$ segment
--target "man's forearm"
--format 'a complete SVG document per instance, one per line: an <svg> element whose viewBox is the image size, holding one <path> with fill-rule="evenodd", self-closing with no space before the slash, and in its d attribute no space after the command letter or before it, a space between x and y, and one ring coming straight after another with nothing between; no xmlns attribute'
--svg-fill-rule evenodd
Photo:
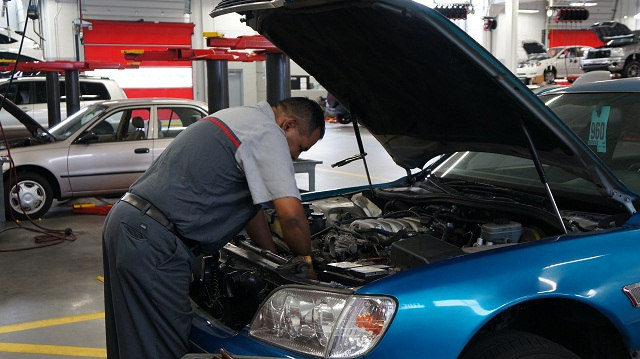
<svg viewBox="0 0 640 359"><path fill-rule="evenodd" d="M269 227L262 209L260 209L256 215L248 222L245 228L249 236L253 242L263 249L269 250L274 253L278 253L270 233Z"/></svg>

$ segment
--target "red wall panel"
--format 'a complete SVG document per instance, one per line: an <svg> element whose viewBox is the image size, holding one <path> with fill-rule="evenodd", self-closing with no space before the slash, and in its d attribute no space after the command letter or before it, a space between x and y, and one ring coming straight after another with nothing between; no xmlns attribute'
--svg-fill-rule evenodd
<svg viewBox="0 0 640 359"><path fill-rule="evenodd" d="M124 91L128 98L138 98L153 97L174 98L178 98L193 99L193 92L192 88L125 88Z"/></svg>
<svg viewBox="0 0 640 359"><path fill-rule="evenodd" d="M593 30L550 30L548 35L549 43L549 47L563 46L568 45L582 45L596 47L602 46L603 44L596 35Z"/></svg>
<svg viewBox="0 0 640 359"><path fill-rule="evenodd" d="M84 30L84 44L85 60L90 61L98 61L113 62L125 64L130 61L124 59L123 50L131 49L158 50L170 47L178 47L191 48L191 38L194 28L194 24L188 23L167 23L88 20L92 24L90 29ZM146 97L168 97L193 98L192 88L159 88L155 85L150 84L147 88L143 82L137 88L124 88L126 95L131 98ZM142 61L140 67L191 67L191 62L185 61L166 62L152 61Z"/></svg>
<svg viewBox="0 0 640 359"><path fill-rule="evenodd" d="M160 49L170 47L177 47L191 48L191 35L193 34L194 24L188 23L166 23L89 20L92 24L91 30L85 30L84 35L85 59L89 61L93 60L126 63L121 50L128 49ZM190 66L191 63L171 62L169 66ZM167 66L167 63L157 64L142 62L142 66Z"/></svg>

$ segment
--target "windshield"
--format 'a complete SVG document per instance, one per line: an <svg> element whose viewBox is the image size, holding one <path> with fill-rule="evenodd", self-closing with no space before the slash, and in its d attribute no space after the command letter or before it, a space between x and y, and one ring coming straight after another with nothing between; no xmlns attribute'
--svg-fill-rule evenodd
<svg viewBox="0 0 640 359"><path fill-rule="evenodd" d="M618 178L636 193L640 193L640 93L628 93L612 92L606 93L548 94L539 96L588 146L601 160L605 162Z"/></svg>
<svg viewBox="0 0 640 359"><path fill-rule="evenodd" d="M607 47L611 47L622 46L629 44L631 44L635 41L633 37L623 37L625 38L621 38L613 39L608 42L607 43Z"/></svg>
<svg viewBox="0 0 640 359"><path fill-rule="evenodd" d="M550 56L552 57L557 55L559 53L565 49L562 47L555 47L553 48L549 48L547 51L549 55Z"/></svg>
<svg viewBox="0 0 640 359"><path fill-rule="evenodd" d="M472 182L485 182L503 187L514 188L530 192L543 193L545 189L540 180L532 160L525 158L493 153L475 152L456 152L431 172L442 179L461 179ZM598 188L593 184L559 167L543 164L551 190L570 193L598 195Z"/></svg>
<svg viewBox="0 0 640 359"><path fill-rule="evenodd" d="M55 126L49 129L49 132L54 136L56 140L65 140L76 132L87 123L107 110L106 106L97 105L94 105L83 108Z"/></svg>

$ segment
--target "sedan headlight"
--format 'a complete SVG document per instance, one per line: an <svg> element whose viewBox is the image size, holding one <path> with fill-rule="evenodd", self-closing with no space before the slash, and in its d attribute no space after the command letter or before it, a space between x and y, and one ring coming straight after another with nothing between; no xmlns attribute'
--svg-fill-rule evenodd
<svg viewBox="0 0 640 359"><path fill-rule="evenodd" d="M251 323L250 335L272 344L305 354L330 358L351 358L366 354L376 345L388 327L395 313L397 306L395 300L389 297L352 295L294 287L284 287L273 293L263 304Z"/></svg>
<svg viewBox="0 0 640 359"><path fill-rule="evenodd" d="M614 57L620 57L624 56L624 49L619 47L615 48L612 48L611 51L611 56Z"/></svg>

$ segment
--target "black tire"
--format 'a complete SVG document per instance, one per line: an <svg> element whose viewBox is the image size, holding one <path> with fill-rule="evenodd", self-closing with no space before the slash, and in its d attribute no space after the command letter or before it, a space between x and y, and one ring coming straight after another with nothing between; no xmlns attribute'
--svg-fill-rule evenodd
<svg viewBox="0 0 640 359"><path fill-rule="evenodd" d="M636 60L629 60L625 65L623 70L622 73L622 77L628 78L631 77L639 77L640 75L640 62Z"/></svg>
<svg viewBox="0 0 640 359"><path fill-rule="evenodd" d="M41 218L51 207L53 200L53 193L51 185L44 177L37 173L33 172L18 172L17 186L15 181L11 186L5 182L5 204L6 218L12 219L12 214L15 219L24 220L29 218L34 219ZM16 188L20 188L20 196L15 192Z"/></svg>
<svg viewBox="0 0 640 359"><path fill-rule="evenodd" d="M345 115L339 114L337 117L337 121L342 124L349 124L351 121L351 119L349 115Z"/></svg>
<svg viewBox="0 0 640 359"><path fill-rule="evenodd" d="M508 330L481 338L467 348L460 357L462 359L580 359L577 355L560 345L537 335L525 332Z"/></svg>
<svg viewBox="0 0 640 359"><path fill-rule="evenodd" d="M549 84L555 83L556 73L552 70L545 70L543 74L544 78L544 83L545 81L548 85Z"/></svg>

